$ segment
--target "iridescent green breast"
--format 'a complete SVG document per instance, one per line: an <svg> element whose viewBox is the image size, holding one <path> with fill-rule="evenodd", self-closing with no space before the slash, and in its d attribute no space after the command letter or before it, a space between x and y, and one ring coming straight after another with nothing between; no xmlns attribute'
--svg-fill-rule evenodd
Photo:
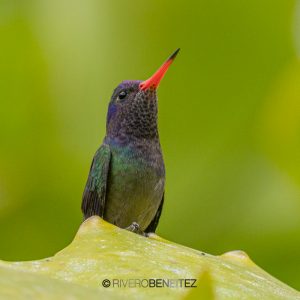
<svg viewBox="0 0 300 300"><path fill-rule="evenodd" d="M165 172L163 160L159 144L146 141L141 141L132 145L122 146L110 145L112 155L109 175L108 180L108 186L104 217L110 222L120 227L124 228L135 222L139 224L141 230L145 230L154 217L158 208L164 192Z"/></svg>

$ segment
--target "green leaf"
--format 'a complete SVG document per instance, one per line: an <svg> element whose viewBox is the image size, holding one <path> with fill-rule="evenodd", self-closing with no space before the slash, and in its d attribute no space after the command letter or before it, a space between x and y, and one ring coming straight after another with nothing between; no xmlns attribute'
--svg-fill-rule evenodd
<svg viewBox="0 0 300 300"><path fill-rule="evenodd" d="M214 294L212 278L208 269L206 271L204 268L204 270L200 275L197 281L198 282L197 287L197 288L193 290L187 295L186 300L212 300L216 299Z"/></svg>
<svg viewBox="0 0 300 300"><path fill-rule="evenodd" d="M214 256L176 244L153 235L148 238L126 231L108 223L97 217L91 217L82 224L76 236L70 245L52 257L42 260L22 262L0 262L0 299L65 299L68 295L69 299L117 299L125 297L131 299L184 299L226 299L300 299L300 293L282 283L268 274L253 263L246 254L240 251L233 251L220 256ZM143 287L139 285L143 281L144 286L150 279L161 284L162 280L173 281L173 287ZM196 279L197 288L185 287L175 287L174 282L185 280ZM110 280L111 287L103 287L102 282L106 279ZM120 281L127 286L120 287Z"/></svg>

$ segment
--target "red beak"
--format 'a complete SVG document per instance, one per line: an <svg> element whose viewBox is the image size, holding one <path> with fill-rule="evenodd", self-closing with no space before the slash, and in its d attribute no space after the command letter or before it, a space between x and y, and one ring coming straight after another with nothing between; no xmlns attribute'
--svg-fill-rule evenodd
<svg viewBox="0 0 300 300"><path fill-rule="evenodd" d="M166 61L150 78L142 82L141 82L139 86L141 90L146 90L151 87L155 89L157 89L158 86L162 78L163 78L169 67L172 63L174 60L180 49L179 47Z"/></svg>

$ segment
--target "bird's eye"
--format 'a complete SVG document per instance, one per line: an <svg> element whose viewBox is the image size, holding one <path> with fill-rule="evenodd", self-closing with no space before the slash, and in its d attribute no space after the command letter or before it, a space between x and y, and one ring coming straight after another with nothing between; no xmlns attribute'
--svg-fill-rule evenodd
<svg viewBox="0 0 300 300"><path fill-rule="evenodd" d="M121 91L118 96L119 99L124 99L127 95L128 94L124 91Z"/></svg>

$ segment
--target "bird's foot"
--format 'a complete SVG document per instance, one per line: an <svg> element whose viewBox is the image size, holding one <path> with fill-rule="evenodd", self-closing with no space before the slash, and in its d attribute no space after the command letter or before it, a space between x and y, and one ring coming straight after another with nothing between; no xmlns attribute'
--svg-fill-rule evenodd
<svg viewBox="0 0 300 300"><path fill-rule="evenodd" d="M129 226L125 228L125 229L132 232L137 233L139 232L139 228L140 228L139 224L135 222L134 222Z"/></svg>
<svg viewBox="0 0 300 300"><path fill-rule="evenodd" d="M125 228L127 230L141 235L145 235L145 233L144 232L140 230L140 225L138 223L134 222L131 225Z"/></svg>

